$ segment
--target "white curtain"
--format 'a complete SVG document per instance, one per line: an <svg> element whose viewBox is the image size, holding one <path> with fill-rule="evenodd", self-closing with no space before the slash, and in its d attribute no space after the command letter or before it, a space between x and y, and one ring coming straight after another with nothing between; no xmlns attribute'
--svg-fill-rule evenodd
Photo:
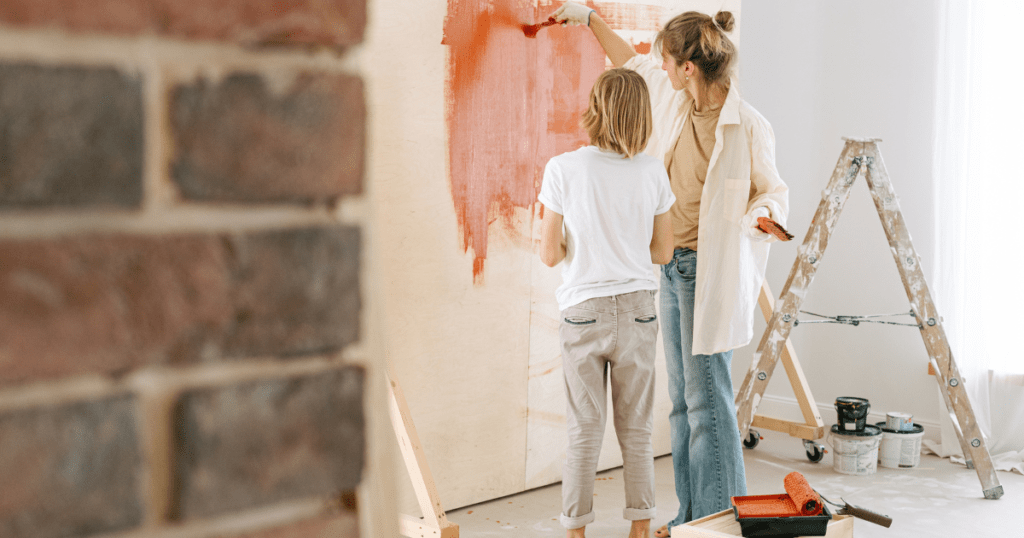
<svg viewBox="0 0 1024 538"><path fill-rule="evenodd" d="M934 295L955 357L990 452L999 469L1024 473L1024 190L1024 73L1019 66L1024 54L1024 2L988 0L944 0L940 19L934 175L936 179L936 249ZM930 447L942 456L960 454L960 449L949 423L944 426L942 445Z"/></svg>

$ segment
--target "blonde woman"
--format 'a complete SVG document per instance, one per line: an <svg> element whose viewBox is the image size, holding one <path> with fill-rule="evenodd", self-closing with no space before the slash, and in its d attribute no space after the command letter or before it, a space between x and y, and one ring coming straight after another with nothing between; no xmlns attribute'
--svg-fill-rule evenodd
<svg viewBox="0 0 1024 538"><path fill-rule="evenodd" d="M588 25L614 65L639 72L649 87L653 111L653 132L648 152L663 161L676 201L670 212L673 232L673 260L662 267L660 309L672 412L670 418L675 487L680 506L678 514L654 536L666 537L673 526L729 508L731 496L746 495L745 475L730 374L732 350L750 343L757 295L763 281L771 236L757 227L757 217L769 217L784 227L788 210L788 189L779 176L774 160L774 135L768 122L740 96L732 75L736 51L727 34L733 29L734 19L730 12L718 12L714 17L690 11L672 18L657 35L653 55L640 55L610 28L593 9L569 1L552 15L559 21Z"/></svg>
<svg viewBox="0 0 1024 538"><path fill-rule="evenodd" d="M671 222L668 213L674 202L665 168L659 160L643 153L651 132L651 109L646 84L640 75L628 69L612 69L600 75L593 87L583 121L592 145L551 158L546 167L539 199L544 206L540 250L542 261L551 268L562 261L563 284L555 291L561 314L560 337L567 404L568 447L563 471L561 520L569 538L583 538L586 525L594 521L593 488L606 417L606 383L611 387L614 424L624 461L625 519L631 520L631 538L647 538L655 511L652 433L654 368L658 327L654 295L658 285L650 268L652 263L668 263L672 258Z"/></svg>

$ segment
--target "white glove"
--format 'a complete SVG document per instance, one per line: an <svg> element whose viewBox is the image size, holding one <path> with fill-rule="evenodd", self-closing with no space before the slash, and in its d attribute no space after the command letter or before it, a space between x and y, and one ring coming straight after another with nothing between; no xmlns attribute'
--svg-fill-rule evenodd
<svg viewBox="0 0 1024 538"><path fill-rule="evenodd" d="M594 12L594 9L571 1L566 2L550 16L559 22L564 22L570 25L584 25L589 26L589 22L590 14Z"/></svg>
<svg viewBox="0 0 1024 538"><path fill-rule="evenodd" d="M763 231L758 228L758 217L770 217L768 207L760 206L753 209L743 216L740 222L741 230L753 240L756 242L761 242L770 243L778 240L775 236Z"/></svg>

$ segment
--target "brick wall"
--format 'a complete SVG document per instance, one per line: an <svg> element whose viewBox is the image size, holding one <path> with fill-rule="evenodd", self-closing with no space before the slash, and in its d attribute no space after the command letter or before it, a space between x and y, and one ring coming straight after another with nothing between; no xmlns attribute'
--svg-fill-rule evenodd
<svg viewBox="0 0 1024 538"><path fill-rule="evenodd" d="M366 115L358 56L366 22L366 0L5 0L0 3L0 538L88 536L273 538L359 535L360 517L356 492L366 479L369 363L366 341L366 201L363 187Z"/></svg>

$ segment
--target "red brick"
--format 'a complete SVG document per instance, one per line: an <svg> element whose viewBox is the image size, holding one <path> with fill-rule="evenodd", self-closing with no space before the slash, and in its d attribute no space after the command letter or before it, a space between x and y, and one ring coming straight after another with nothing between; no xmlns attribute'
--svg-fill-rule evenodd
<svg viewBox="0 0 1024 538"><path fill-rule="evenodd" d="M20 27L56 27L75 32L125 35L156 34L179 39L231 42L247 46L323 46L335 48L349 46L362 41L366 22L366 0L4 0L0 5L0 21Z"/></svg>
<svg viewBox="0 0 1024 538"><path fill-rule="evenodd" d="M275 355L283 356L331 353L359 339L359 313L361 306L359 287L359 232L353 228L324 229L314 228L267 232L234 241L232 251L234 257L233 288L234 323L224 341L225 352L228 356Z"/></svg>
<svg viewBox="0 0 1024 538"><path fill-rule="evenodd" d="M184 364L263 356L288 357L332 352L359 338L359 230L348 227L328 227L228 235L129 236L103 235L51 240L0 240L0 347L0 384L94 372L115 374L150 364Z"/></svg>
<svg viewBox="0 0 1024 538"><path fill-rule="evenodd" d="M87 535L129 529L142 523L141 478L141 457L136 431L136 402L129 395L101 401L6 412L0 416L0 536L7 538L40 538Z"/></svg>
<svg viewBox="0 0 1024 538"><path fill-rule="evenodd" d="M302 377L266 380L222 388L193 390L183 395L176 408L175 474L177 495L174 513L180 519L201 518L258 507L287 500L319 495L326 497L355 488L360 482L364 460L365 440L363 408L364 372L360 367L348 366L338 370Z"/></svg>
<svg viewBox="0 0 1024 538"><path fill-rule="evenodd" d="M38 207L90 207L103 206L135 208L140 206L142 197L143 129L142 81L137 77L108 68L86 67L57 67L28 64L0 64L0 209L24 209Z"/></svg>
<svg viewBox="0 0 1024 538"><path fill-rule="evenodd" d="M258 75L236 74L218 83L199 80L189 85L178 86L172 91L170 116L176 152L171 174L185 199L201 201L307 203L333 200L343 195L361 192L364 163L364 132L365 114L362 80L348 75L302 75L284 91L276 92Z"/></svg>
<svg viewBox="0 0 1024 538"><path fill-rule="evenodd" d="M354 512L347 512L341 514L321 517L264 530L246 533L239 535L231 535L230 538L359 538L358 515Z"/></svg>

